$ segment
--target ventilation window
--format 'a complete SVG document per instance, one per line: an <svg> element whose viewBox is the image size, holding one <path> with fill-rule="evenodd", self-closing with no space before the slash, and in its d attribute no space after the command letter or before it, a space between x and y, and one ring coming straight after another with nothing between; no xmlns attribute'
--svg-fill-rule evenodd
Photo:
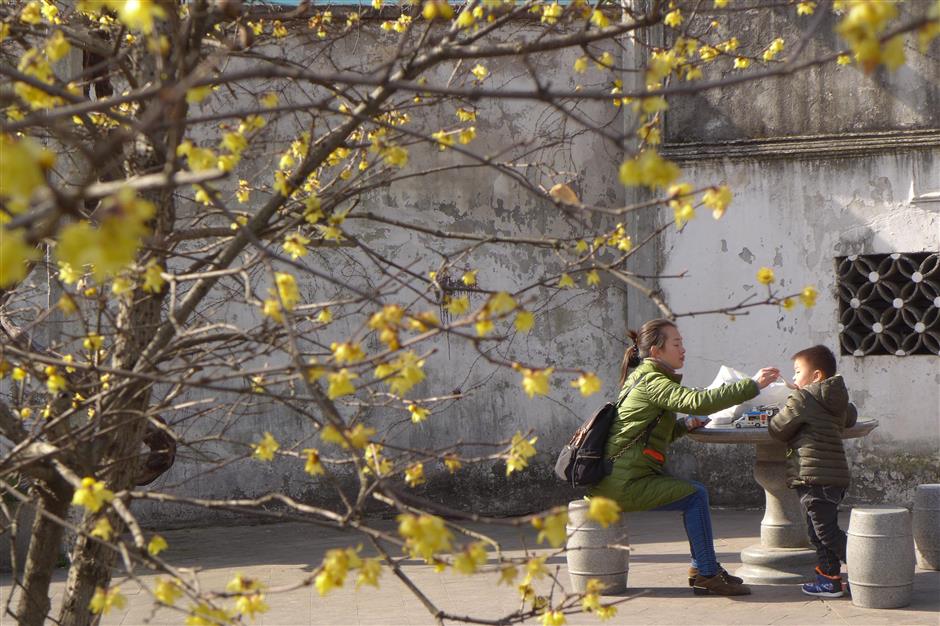
<svg viewBox="0 0 940 626"><path fill-rule="evenodd" d="M840 337L841 354L854 356L885 355L905 356L925 354L940 355L940 255L930 252L870 255L855 255L837 258L837 282L840 322L838 326Z"/></svg>

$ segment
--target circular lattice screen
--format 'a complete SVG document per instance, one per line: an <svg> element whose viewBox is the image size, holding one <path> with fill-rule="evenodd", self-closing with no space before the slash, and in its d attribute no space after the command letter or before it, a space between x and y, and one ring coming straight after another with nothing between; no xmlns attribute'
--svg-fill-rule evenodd
<svg viewBox="0 0 940 626"><path fill-rule="evenodd" d="M855 255L837 258L839 309L840 320L839 327L841 351L844 356L889 355L903 356L921 354L940 355L940 257L939 253L924 252L872 255Z"/></svg>

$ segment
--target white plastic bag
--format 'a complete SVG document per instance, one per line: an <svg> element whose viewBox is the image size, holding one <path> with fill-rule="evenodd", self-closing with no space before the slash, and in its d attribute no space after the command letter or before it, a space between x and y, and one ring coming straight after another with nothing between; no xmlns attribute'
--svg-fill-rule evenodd
<svg viewBox="0 0 940 626"><path fill-rule="evenodd" d="M705 428L718 428L727 427L746 411L759 406L783 407L791 391L781 379L772 383L760 391L758 396L748 401L728 408L710 415L711 420ZM722 364L714 380L706 389L712 389L730 383L745 379L752 378L744 373Z"/></svg>

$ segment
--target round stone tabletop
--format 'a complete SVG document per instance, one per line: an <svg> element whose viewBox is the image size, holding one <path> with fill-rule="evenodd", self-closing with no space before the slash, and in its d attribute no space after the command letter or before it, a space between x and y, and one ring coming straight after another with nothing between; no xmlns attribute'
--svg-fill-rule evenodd
<svg viewBox="0 0 940 626"><path fill-rule="evenodd" d="M709 443L753 444L770 443L777 442L769 434L768 429L764 427L750 427L740 428L729 427L725 428L700 428L689 432L688 436L694 440ZM877 419L860 419L853 426L844 430L842 434L843 439L859 438L866 436L879 425Z"/></svg>

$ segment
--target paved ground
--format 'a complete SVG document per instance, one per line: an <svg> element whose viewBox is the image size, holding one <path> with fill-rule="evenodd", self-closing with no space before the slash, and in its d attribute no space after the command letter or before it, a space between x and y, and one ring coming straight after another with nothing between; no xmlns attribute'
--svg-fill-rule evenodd
<svg viewBox="0 0 940 626"><path fill-rule="evenodd" d="M872 610L855 607L848 597L827 601L802 595L796 586L755 586L753 595L737 599L693 596L686 587L687 547L678 512L631 514L629 521L631 547L629 589L616 617L609 624L677 625L742 624L831 624L940 625L940 572L917 570L912 604L902 610ZM180 530L163 533L171 546L164 556L180 567L200 567L199 579L203 588L220 589L238 572L261 581L269 587L288 586L315 570L327 549L358 544L361 538L298 523ZM431 625L435 621L400 581L385 571L378 591L368 586L357 592L348 586L321 598L310 586L269 597L271 609L254 622L263 625ZM495 619L518 608L518 595L514 588L495 585L496 574L469 576L436 573L422 562L407 563L404 570L437 606L450 613ZM739 551L758 540L760 511L715 511L713 520L719 559L732 572L740 563ZM151 598L132 580L119 583L129 602L123 611L112 611L101 623L105 625L184 624L184 615L163 608L154 614ZM518 555L535 545L533 533L502 529L494 535L509 555ZM587 615L568 615L568 624L599 624L597 618ZM65 571L59 571L54 584L54 603L60 600ZM10 588L10 578L0 578L0 595L5 605ZM564 558L554 557L548 561L566 579ZM550 552L545 548L535 550L539 555ZM153 582L149 576L141 576L145 583Z"/></svg>

